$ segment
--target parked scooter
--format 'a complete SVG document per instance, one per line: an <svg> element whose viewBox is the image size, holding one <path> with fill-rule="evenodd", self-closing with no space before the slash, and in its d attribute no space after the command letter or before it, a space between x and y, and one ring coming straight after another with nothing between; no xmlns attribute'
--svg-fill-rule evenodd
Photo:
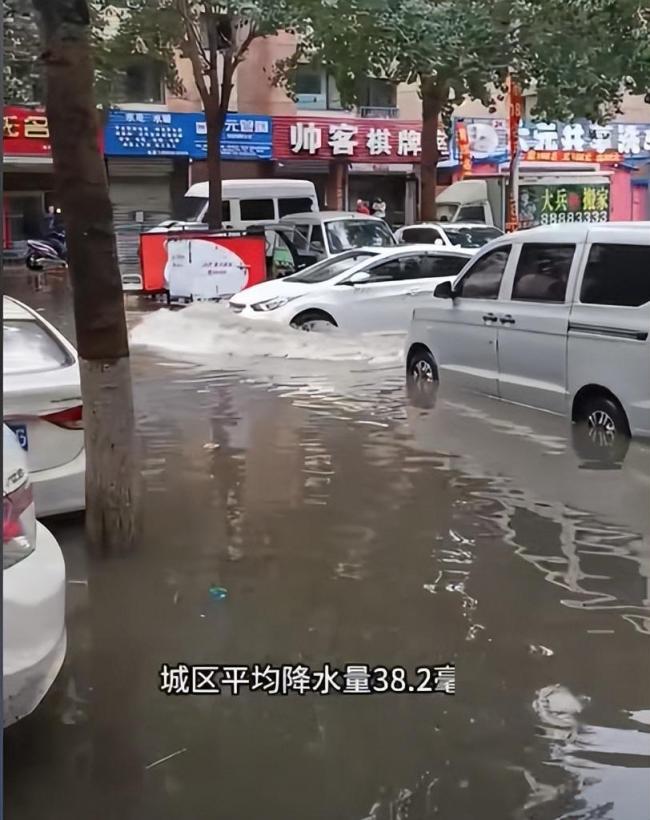
<svg viewBox="0 0 650 820"><path fill-rule="evenodd" d="M40 271L47 267L63 268L67 267L67 252L65 238L65 234L61 232L52 232L44 239L35 239L27 240L28 251L25 259L25 263L28 269L35 271Z"/></svg>

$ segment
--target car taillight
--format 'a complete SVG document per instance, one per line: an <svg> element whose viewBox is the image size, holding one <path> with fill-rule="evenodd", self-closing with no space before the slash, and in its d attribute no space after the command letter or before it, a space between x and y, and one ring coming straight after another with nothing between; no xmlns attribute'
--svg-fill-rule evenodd
<svg viewBox="0 0 650 820"><path fill-rule="evenodd" d="M81 404L70 408L53 413L41 416L42 419L58 426L68 429L83 429L83 408Z"/></svg>
<svg viewBox="0 0 650 820"><path fill-rule="evenodd" d="M35 549L35 531L36 523L34 511L32 488L28 482L19 489L3 498L3 569L10 567L27 557Z"/></svg>

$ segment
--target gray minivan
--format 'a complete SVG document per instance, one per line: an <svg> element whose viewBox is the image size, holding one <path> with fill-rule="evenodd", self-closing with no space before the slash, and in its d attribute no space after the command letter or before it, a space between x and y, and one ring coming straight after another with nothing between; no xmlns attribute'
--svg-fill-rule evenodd
<svg viewBox="0 0 650 820"><path fill-rule="evenodd" d="M448 380L505 400L568 416L574 421L583 421L590 435L606 444L619 434L650 437L650 222L611 223L571 223L543 226L503 236L491 242L468 263L453 284L445 283L438 286L429 305L415 309L406 350L407 375L412 385Z"/></svg>

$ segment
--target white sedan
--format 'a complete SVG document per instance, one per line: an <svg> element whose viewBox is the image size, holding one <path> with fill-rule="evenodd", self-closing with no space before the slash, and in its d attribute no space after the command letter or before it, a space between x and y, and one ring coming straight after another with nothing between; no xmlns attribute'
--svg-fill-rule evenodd
<svg viewBox="0 0 650 820"><path fill-rule="evenodd" d="M425 222L399 228L395 233L397 240L403 244L418 243L424 243L447 247L462 248L476 253L481 247L497 237L503 235L503 231L496 227L478 223L442 222Z"/></svg>
<svg viewBox="0 0 650 820"><path fill-rule="evenodd" d="M3 424L3 709L4 727L32 713L54 681L62 665L66 650L65 607L65 565L58 543L49 530L36 520L32 492L25 455L12 432Z"/></svg>
<svg viewBox="0 0 650 820"><path fill-rule="evenodd" d="M337 326L345 330L358 331L406 332L414 309L432 296L434 288L443 281L452 281L472 257L470 252L459 249L433 247L428 244L386 248L373 247L353 249L318 263L288 277L262 283L236 294L229 302L232 312L249 319L265 319L308 330L324 325Z"/></svg>
<svg viewBox="0 0 650 820"><path fill-rule="evenodd" d="M37 515L42 516L77 511L85 508L85 455L79 368L76 350L57 330L37 313L16 300L5 296L3 300L3 376L4 422L13 430L22 448L26 451L29 469L32 477Z"/></svg>

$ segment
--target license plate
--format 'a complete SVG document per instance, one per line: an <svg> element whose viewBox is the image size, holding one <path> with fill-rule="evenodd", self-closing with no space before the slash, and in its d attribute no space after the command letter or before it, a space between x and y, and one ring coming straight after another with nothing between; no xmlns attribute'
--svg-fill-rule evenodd
<svg viewBox="0 0 650 820"><path fill-rule="evenodd" d="M28 438L26 425L20 424L7 424L16 436L19 443L23 450L28 451Z"/></svg>

